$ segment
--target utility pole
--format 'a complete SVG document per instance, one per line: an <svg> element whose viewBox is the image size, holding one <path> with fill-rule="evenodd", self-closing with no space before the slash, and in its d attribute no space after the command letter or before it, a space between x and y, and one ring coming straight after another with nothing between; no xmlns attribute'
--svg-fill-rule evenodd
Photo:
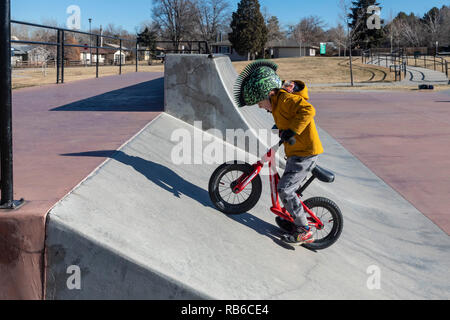
<svg viewBox="0 0 450 320"><path fill-rule="evenodd" d="M1 194L0 209L16 209L25 202L22 198L20 201L14 201L13 178L13 166L12 111L11 74L11 41L10 37L11 33L10 20L10 0L1 0L0 3L0 154L1 160L0 164L1 172Z"/></svg>

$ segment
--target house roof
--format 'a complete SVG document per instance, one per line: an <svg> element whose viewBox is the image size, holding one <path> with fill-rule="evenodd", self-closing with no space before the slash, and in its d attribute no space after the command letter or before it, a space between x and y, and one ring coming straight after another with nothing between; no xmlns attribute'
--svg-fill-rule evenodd
<svg viewBox="0 0 450 320"><path fill-rule="evenodd" d="M282 40L277 40L271 41L266 44L268 48L298 48L301 46L300 45L296 40L290 39L286 39ZM310 44L305 43L301 45L303 46L301 47L312 48L319 48L316 46L314 46Z"/></svg>
<svg viewBox="0 0 450 320"><path fill-rule="evenodd" d="M104 47L109 47L113 48L120 49L120 45L108 43L106 43L105 42ZM122 49L128 49L127 47L123 46L122 45Z"/></svg>
<svg viewBox="0 0 450 320"><path fill-rule="evenodd" d="M25 55L27 52L24 50L20 48L15 47L11 47L11 48L14 53L14 55Z"/></svg>
<svg viewBox="0 0 450 320"><path fill-rule="evenodd" d="M16 55L17 54L25 54L33 49L34 47L30 45L18 44L11 44L11 48L13 48Z"/></svg>

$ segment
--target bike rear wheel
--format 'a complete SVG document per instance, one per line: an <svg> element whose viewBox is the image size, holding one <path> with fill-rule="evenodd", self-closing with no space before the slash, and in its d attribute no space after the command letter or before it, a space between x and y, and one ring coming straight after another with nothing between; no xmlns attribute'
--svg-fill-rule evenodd
<svg viewBox="0 0 450 320"><path fill-rule="evenodd" d="M244 163L233 162L235 163L226 163L217 168L212 175L209 182L209 193L211 201L218 210L226 214L242 214L252 209L260 199L262 189L262 185L260 175L256 176L248 186L241 192L237 194L233 192L233 186L236 182L243 174L250 175L254 170L251 165Z"/></svg>

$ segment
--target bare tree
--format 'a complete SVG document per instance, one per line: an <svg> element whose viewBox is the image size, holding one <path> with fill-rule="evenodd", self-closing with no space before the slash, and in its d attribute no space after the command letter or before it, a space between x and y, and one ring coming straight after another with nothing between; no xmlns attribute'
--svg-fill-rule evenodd
<svg viewBox="0 0 450 320"><path fill-rule="evenodd" d="M390 51L392 54L393 50L394 42L399 39L400 35L400 27L397 22L396 19L394 19L392 10L390 10L388 22L387 22L385 28L384 26L385 34L386 36L389 41L390 47Z"/></svg>
<svg viewBox="0 0 450 320"><path fill-rule="evenodd" d="M439 39L439 35L441 30L442 22L442 15L441 10L437 9L439 8L434 7L427 13L425 15L423 19L423 23L428 34L429 43L432 47L434 44Z"/></svg>
<svg viewBox="0 0 450 320"><path fill-rule="evenodd" d="M441 12L442 18L442 26L440 35L439 39L439 43L440 43L445 46L450 46L450 6L444 6L441 8L442 14Z"/></svg>
<svg viewBox="0 0 450 320"><path fill-rule="evenodd" d="M57 43L57 31L52 29L42 28L35 28L31 33L31 38L35 41ZM45 50L51 54L45 59L56 57L57 52L57 48L54 46L45 46ZM42 24L47 26L54 27L59 27L58 22L54 19L43 19Z"/></svg>
<svg viewBox="0 0 450 320"><path fill-rule="evenodd" d="M298 24L294 26L292 31L294 37L298 42L311 44L320 41L324 34L324 29L326 25L322 18L315 16L308 16L310 17L303 18Z"/></svg>
<svg viewBox="0 0 450 320"><path fill-rule="evenodd" d="M316 16L308 16L310 17L303 18L298 24L294 25L289 25L287 33L288 37L295 40L299 44L301 53L303 45L316 43L320 41L325 35L324 28L326 25L320 17Z"/></svg>
<svg viewBox="0 0 450 320"><path fill-rule="evenodd" d="M206 41L212 41L216 40L218 34L226 31L228 21L230 14L229 10L230 6L227 0L197 0L196 5L196 17L198 24L199 33L202 39Z"/></svg>
<svg viewBox="0 0 450 320"><path fill-rule="evenodd" d="M353 70L352 51L354 41L357 36L356 32L359 28L361 24L365 22L364 19L364 13L362 12L358 13L358 16L354 17L354 21L353 28L351 27L350 18L351 18L349 14L351 6L348 0L340 0L339 6L341 11L339 16L343 21L345 26L347 26L347 37L346 46L349 50L349 60L350 70L351 86L354 86Z"/></svg>
<svg viewBox="0 0 450 320"><path fill-rule="evenodd" d="M269 33L268 34L268 41L273 41L282 40L286 38L286 35L282 32L280 27L278 18L276 16L272 16L266 22Z"/></svg>
<svg viewBox="0 0 450 320"><path fill-rule="evenodd" d="M405 19L399 19L394 22L394 28L396 28L398 33L400 33L400 37L407 46L419 47L421 43L420 35L421 33L421 27L420 22L415 23L411 23L411 22Z"/></svg>
<svg viewBox="0 0 450 320"><path fill-rule="evenodd" d="M178 49L181 41L193 35L197 26L197 10L194 2L190 0L153 0L154 5L152 11L153 19L161 27L163 36L171 40L176 48Z"/></svg>
<svg viewBox="0 0 450 320"><path fill-rule="evenodd" d="M346 47L347 39L347 35L344 27L340 22L336 27L329 30L328 31L329 36L330 38L338 47L339 56L341 56L341 47L344 48Z"/></svg>
<svg viewBox="0 0 450 320"><path fill-rule="evenodd" d="M30 40L30 27L29 27L25 25L15 24L11 24L11 36L15 36L16 37L20 40Z"/></svg>

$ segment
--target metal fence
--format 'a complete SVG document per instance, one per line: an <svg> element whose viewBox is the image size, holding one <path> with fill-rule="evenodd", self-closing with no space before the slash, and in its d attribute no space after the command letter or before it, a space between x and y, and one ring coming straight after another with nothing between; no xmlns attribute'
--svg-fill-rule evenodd
<svg viewBox="0 0 450 320"><path fill-rule="evenodd" d="M200 53L211 54L208 42L204 41L179 41L175 45L173 41L155 41L156 46L162 45L162 48L153 51L146 48L140 49L137 39L129 39L91 33L32 23L13 20L10 23L52 30L56 31L56 42L31 41L25 40L12 40L11 44L23 44L49 46L53 46L57 48L56 59L55 63L57 68L56 83L64 83L65 73L65 68L75 65L65 59L65 50L67 47L72 48L79 48L85 50L85 54L89 50L90 54L89 65L92 65L92 61L95 56L96 77L99 78L100 56L99 50L111 51L115 50L119 51L119 59L113 63L118 66L118 74L122 74L122 68L126 63L121 55L126 52L131 52L135 54L135 64L136 72L139 72L139 53L148 52L150 56L155 56L159 53ZM71 44L66 42L66 35L72 33L87 36L94 41L95 45L87 44ZM100 46L104 39L109 39L118 42L117 47L105 46ZM126 47L122 44L130 42L134 44L132 49ZM85 59L85 65L87 65L87 59Z"/></svg>
<svg viewBox="0 0 450 320"><path fill-rule="evenodd" d="M20 207L24 200L14 201L13 183L12 120L12 87L11 44L23 44L43 46L52 46L56 48L56 58L54 62L57 69L56 83L64 83L65 70L69 65L65 58L65 49L69 47L82 48L91 52L90 61L92 61L92 54L96 55L96 77L99 78L99 50L119 50L119 58L117 62L118 73L122 74L123 59L122 61L122 52L134 52L136 73L139 71L139 52L147 52L151 55L155 56L158 50L154 51L146 49L140 49L137 39L126 39L62 28L19 21L11 20L10 5L10 0L0 1L0 186L1 190L0 209L10 210ZM27 40L11 40L11 24L16 24L52 30L56 31L56 40L47 42ZM158 52L171 53L200 53L211 54L210 47L206 41L183 41L175 44L171 41L157 41L155 44L165 46ZM85 45L67 43L66 36L69 32L88 36L90 40L95 39L94 44ZM118 42L117 48L101 46L102 38ZM134 44L132 49L123 46L124 42Z"/></svg>
<svg viewBox="0 0 450 320"><path fill-rule="evenodd" d="M373 63L390 69L390 71L395 73L395 81L399 81L406 77L406 66L421 67L431 69L445 73L448 79L449 73L448 61L443 56L437 55L431 56L417 52L413 55L406 54L407 51L403 49L399 49L392 52L388 52L380 50L367 50L362 53L362 63Z"/></svg>

